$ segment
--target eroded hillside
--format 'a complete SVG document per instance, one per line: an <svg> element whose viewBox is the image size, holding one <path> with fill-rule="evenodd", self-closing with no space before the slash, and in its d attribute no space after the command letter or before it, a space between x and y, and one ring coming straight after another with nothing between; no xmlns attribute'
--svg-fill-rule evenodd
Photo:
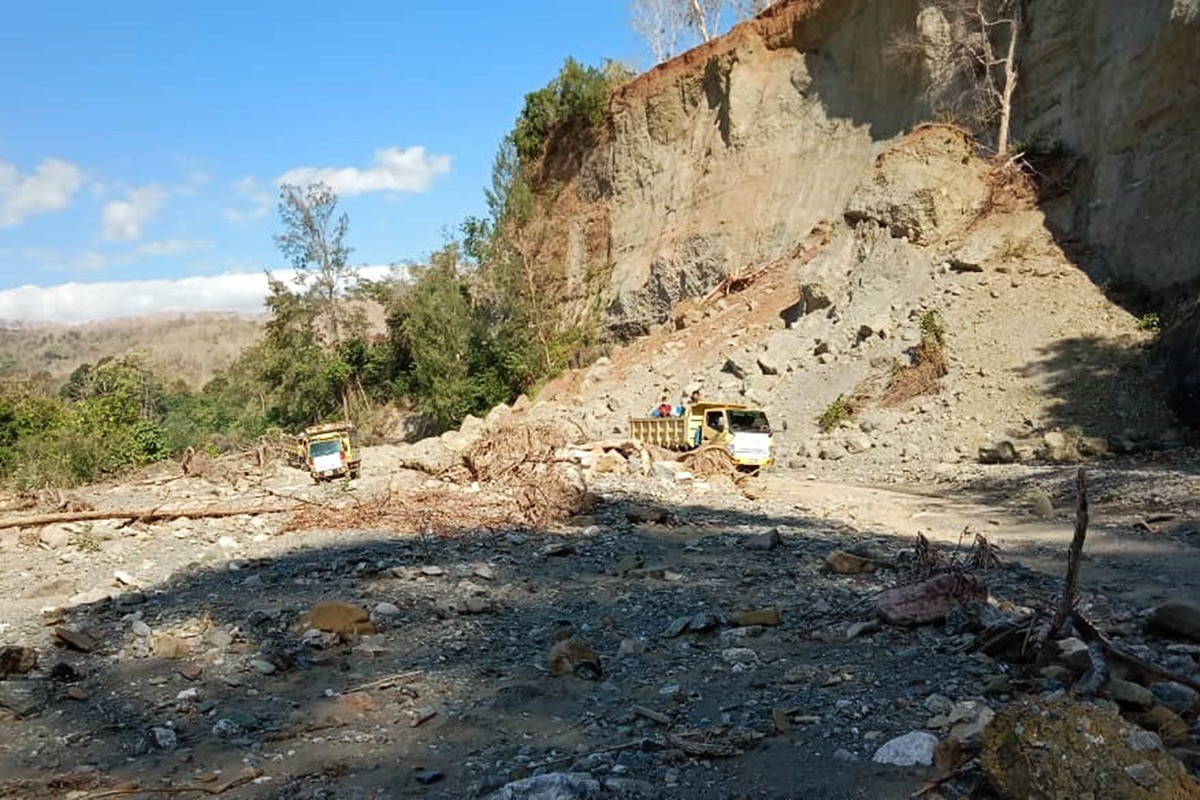
<svg viewBox="0 0 1200 800"><path fill-rule="evenodd" d="M792 253L820 220L856 225L869 218L888 226L899 247L930 244L908 221L889 218L888 195L870 196L877 159L930 115L956 86L932 87L930 80L951 46L927 3L795 0L779 3L729 34L645 73L616 92L604 132L585 143L571 138L552 140L540 168L541 214L530 226L540 268L565 275L571 298L563 312L574 321L591 313L607 338L625 342L666 322L679 301L703 295L727 275L749 272ZM1038 184L1029 210L1048 250L1057 247L1065 269L1074 269L1097 286L1134 288L1138 312L1164 310L1200 278L1194 230L1200 208L1188 187L1200 184L1196 69L1200 55L1200 14L1192 0L1170 0L1097 8L1063 0L1029 9L1020 32L1013 137L1019 151L1029 151L1025 172ZM910 164L903 179L933 213L976 218L979 208L960 194L988 165L969 157L957 171ZM918 58L899 61L892 45L901 36L920 43ZM1171 361L1169 379L1176 380L1195 368L1185 354ZM975 149L986 154L986 135Z"/></svg>

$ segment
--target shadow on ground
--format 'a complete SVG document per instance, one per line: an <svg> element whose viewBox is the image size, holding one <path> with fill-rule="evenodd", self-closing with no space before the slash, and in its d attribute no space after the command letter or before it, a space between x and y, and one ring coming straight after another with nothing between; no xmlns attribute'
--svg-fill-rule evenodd
<svg viewBox="0 0 1200 800"><path fill-rule="evenodd" d="M472 533L446 537L320 532L293 534L295 548L277 557L195 570L159 587L67 611L65 621L97 638L95 652L46 651L42 663L64 680L37 682L47 692L42 712L9 723L0 754L1 798L77 790L76 798L129 780L153 788L216 787L252 767L259 780L225 792L223 796L273 798L464 797L536 770L591 769L646 784L642 796L705 798L803 796L809 798L908 798L921 774L869 762L875 746L925 723L921 700L932 691L971 693L993 665L953 653L954 639L935 629L889 629L848 642L841 632L848 623L871 620L873 594L897 579L893 573L851 578L826 574L822 559L831 550L858 544L889 554L912 544L885 531L857 530L804 516L735 512L693 504L651 510L618 500L568 532ZM380 632L362 637L305 636L302 616L319 600L395 605L395 613L375 615ZM546 675L546 658L558 632L569 628L596 649L605 673L600 681ZM991 581L993 595L1005 602L1055 596L1055 580L1014 566ZM781 611L780 627L738 628L722 617L766 607ZM730 757L697 757L666 737L667 731L733 749ZM715 630L667 637L673 620L709 614ZM749 539L771 530L782 532L782 545L766 552L746 547ZM639 705L666 716L669 727L634 710ZM779 731L776 710L792 721Z"/></svg>

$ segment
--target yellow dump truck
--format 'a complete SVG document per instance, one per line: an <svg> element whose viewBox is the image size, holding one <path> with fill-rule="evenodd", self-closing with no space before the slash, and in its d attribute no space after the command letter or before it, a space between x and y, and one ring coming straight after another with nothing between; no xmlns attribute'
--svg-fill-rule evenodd
<svg viewBox="0 0 1200 800"><path fill-rule="evenodd" d="M766 467L773 463L772 449L773 439L770 425L765 413L760 409L742 404L715 402L699 402L686 407L680 416L629 418L629 435L634 439L669 450L684 451L710 444L724 446L738 466L755 467Z"/></svg>
<svg viewBox="0 0 1200 800"><path fill-rule="evenodd" d="M361 466L361 451L357 429L349 421L310 426L300 435L289 437L285 443L288 463L299 468L308 470L315 482L342 477L359 478Z"/></svg>

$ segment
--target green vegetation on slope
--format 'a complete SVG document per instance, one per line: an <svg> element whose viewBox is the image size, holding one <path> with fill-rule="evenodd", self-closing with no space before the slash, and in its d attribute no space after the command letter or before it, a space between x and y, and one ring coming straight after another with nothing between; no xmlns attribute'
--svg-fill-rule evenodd
<svg viewBox="0 0 1200 800"><path fill-rule="evenodd" d="M262 337L242 348L236 359L195 392L177 378L156 372L143 357L122 356L79 365L60 389L44 376L0 383L0 481L17 490L81 484L196 448L216 452L246 445L265 435L340 417L368 422L382 406L394 403L417 409L442 430L530 390L565 367L590 340L586 330L560 323L554 281L531 260L524 233L537 203L530 178L557 132L589 133L602 121L613 82L628 75L610 65L601 71L569 59L551 83L526 97L524 109L496 155L491 184L485 191L489 216L464 220L461 242L450 242L423 266L411 266L403 279L359 283L349 263L348 218L336 212L338 199L325 185L281 187L281 232L274 240L302 278L291 286L269 274L268 319ZM387 308L386 334L369 336L363 315L354 313L356 297L373 300Z"/></svg>

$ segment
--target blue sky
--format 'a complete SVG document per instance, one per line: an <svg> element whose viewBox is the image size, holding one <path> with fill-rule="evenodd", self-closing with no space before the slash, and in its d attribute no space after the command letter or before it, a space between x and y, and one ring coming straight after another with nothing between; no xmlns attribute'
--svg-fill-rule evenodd
<svg viewBox="0 0 1200 800"><path fill-rule="evenodd" d="M275 198L279 178L325 177L340 191L349 220L354 263L379 265L420 258L439 245L465 215L484 213L483 192L496 146L511 126L526 93L547 83L568 55L596 65L608 56L644 69L652 61L630 28L623 0L481 2L140 2L136 1L7 3L0 35L0 255L0 318L102 316L80 308L101 295L84 287L52 295L14 288L193 278L282 266L270 238L278 229Z"/></svg>

